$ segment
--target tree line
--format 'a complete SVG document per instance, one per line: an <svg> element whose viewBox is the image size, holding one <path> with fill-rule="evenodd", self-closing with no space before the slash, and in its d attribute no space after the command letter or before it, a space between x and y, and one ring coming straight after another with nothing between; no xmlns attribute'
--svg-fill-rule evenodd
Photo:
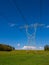
<svg viewBox="0 0 49 65"><path fill-rule="evenodd" d="M9 45L1 44L0 45L0 51L10 51L15 50L15 48ZM49 51L49 45L45 45L44 48L45 51Z"/></svg>

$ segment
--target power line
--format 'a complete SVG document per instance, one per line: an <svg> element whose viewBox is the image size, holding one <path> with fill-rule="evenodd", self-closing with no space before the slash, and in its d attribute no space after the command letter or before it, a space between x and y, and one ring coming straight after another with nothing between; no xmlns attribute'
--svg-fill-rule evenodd
<svg viewBox="0 0 49 65"><path fill-rule="evenodd" d="M19 13L26 24L28 24L28 22L20 9L17 3L13 0L11 1L12 3L16 8L16 9Z"/></svg>

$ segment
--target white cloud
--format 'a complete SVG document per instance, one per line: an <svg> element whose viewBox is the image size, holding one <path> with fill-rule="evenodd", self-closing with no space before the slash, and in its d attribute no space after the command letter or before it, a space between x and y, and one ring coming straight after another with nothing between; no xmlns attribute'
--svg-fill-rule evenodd
<svg viewBox="0 0 49 65"><path fill-rule="evenodd" d="M19 48L20 44L20 43L18 43L17 45Z"/></svg>
<svg viewBox="0 0 49 65"><path fill-rule="evenodd" d="M43 50L44 48L40 46L41 47L31 46L23 46L23 48L21 49L26 50Z"/></svg>
<svg viewBox="0 0 49 65"><path fill-rule="evenodd" d="M17 25L13 23L9 23L9 26L12 27L16 26Z"/></svg>
<svg viewBox="0 0 49 65"><path fill-rule="evenodd" d="M35 50L37 48L33 46L25 46L21 49L28 50Z"/></svg>
<svg viewBox="0 0 49 65"><path fill-rule="evenodd" d="M49 28L49 25L47 25L46 28Z"/></svg>
<svg viewBox="0 0 49 65"><path fill-rule="evenodd" d="M42 50L43 48L44 47L39 47L39 50Z"/></svg>

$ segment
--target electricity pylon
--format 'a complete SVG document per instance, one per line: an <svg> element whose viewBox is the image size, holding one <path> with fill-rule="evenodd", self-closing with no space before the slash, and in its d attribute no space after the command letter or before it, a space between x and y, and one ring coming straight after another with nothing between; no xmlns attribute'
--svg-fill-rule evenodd
<svg viewBox="0 0 49 65"><path fill-rule="evenodd" d="M44 26L44 24L40 24L36 23L34 24L21 26L20 28L23 29L25 28L26 33L28 42L28 46L33 46L31 45L35 46L36 42L36 36L37 28L43 26ZM31 34L28 32L29 28L34 28L34 32Z"/></svg>

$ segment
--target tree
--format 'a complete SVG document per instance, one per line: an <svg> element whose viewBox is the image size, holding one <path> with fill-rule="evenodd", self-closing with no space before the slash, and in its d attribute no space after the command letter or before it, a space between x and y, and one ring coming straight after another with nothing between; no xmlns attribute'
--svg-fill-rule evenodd
<svg viewBox="0 0 49 65"><path fill-rule="evenodd" d="M45 45L44 48L45 51L49 51L49 45Z"/></svg>
<svg viewBox="0 0 49 65"><path fill-rule="evenodd" d="M15 48L9 45L1 44L0 45L0 51L10 51L15 50Z"/></svg>

